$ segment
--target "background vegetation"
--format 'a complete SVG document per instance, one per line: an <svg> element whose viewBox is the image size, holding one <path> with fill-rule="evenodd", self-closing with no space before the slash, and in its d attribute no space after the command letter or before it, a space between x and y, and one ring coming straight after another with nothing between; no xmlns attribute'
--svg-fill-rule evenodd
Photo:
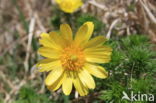
<svg viewBox="0 0 156 103"><path fill-rule="evenodd" d="M83 103L131 103L128 101L122 101L121 99L123 95L122 92L130 93L131 91L143 93L150 93L156 95L156 54L155 50L156 36L156 2L153 0L89 0L84 1L84 5L79 10L72 14L67 14L61 11L55 3L54 0L0 0L0 70L0 103L76 103L74 102ZM96 90L91 90L88 96L75 98L75 92L73 91L70 96L65 96L61 90L51 93L46 88L43 82L46 74L37 72L35 65L40 58L40 56L36 53L39 46L38 40L41 32L48 32L54 30L58 30L61 23L69 23L76 33L77 28L86 21L90 21L94 22L95 28L93 36L100 35L106 36L110 40L105 43L113 48L112 59L110 63L102 65L109 71L109 78L102 80L95 78L96 84ZM133 102L136 103L151 103L144 101L139 102Z"/></svg>

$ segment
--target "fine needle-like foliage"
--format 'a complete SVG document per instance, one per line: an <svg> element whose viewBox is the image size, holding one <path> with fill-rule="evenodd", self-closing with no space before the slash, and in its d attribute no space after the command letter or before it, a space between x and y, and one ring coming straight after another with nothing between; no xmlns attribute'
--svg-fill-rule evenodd
<svg viewBox="0 0 156 103"><path fill-rule="evenodd" d="M149 40L146 36L140 35L130 35L132 36L125 37L116 42L110 42L110 45L112 45L112 47L115 47L112 56L112 61L111 63L107 65L111 69L110 73L111 75L107 82L110 82L104 87L108 89L101 92L101 96L99 96L99 98L105 101L111 102L122 103L129 103L129 101L120 99L123 95L123 91L130 94L131 90L132 91L137 94L138 92L141 93L146 94L151 93L155 94L156 92L155 83L152 81L155 81L155 77L154 79L153 76L156 72L154 72L156 69L156 60L155 58L156 54L153 50L153 46L150 44ZM139 102L140 103L151 103L147 101L141 101L143 102ZM111 83L113 82L111 81L117 81L115 82ZM133 103L139 103L137 102L135 102Z"/></svg>

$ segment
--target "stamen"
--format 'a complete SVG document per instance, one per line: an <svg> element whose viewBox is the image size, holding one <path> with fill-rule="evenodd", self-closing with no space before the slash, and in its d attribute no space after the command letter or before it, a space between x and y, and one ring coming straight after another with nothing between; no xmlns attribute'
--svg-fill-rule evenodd
<svg viewBox="0 0 156 103"><path fill-rule="evenodd" d="M76 70L81 69L85 62L84 55L82 49L78 47L71 45L73 46L70 46L64 49L64 52L63 50L60 60L61 58L61 62L64 69L69 70Z"/></svg>
<svg viewBox="0 0 156 103"><path fill-rule="evenodd" d="M71 58L72 61L75 61L79 58L75 55L72 55Z"/></svg>

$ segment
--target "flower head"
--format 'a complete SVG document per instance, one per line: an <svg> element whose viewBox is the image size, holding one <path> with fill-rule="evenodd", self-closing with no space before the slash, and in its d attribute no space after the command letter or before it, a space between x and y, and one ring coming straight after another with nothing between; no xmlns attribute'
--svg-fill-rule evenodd
<svg viewBox="0 0 156 103"><path fill-rule="evenodd" d="M61 10L67 13L73 13L75 11L83 4L81 0L56 0L56 2L59 6Z"/></svg>
<svg viewBox="0 0 156 103"><path fill-rule="evenodd" d="M112 50L110 47L102 45L106 40L107 39L103 36L98 36L92 39L90 39L94 28L94 26L92 22L86 22L80 27L75 36L76 37L73 37L72 31L69 25L67 24L62 24L60 27L60 32L50 32L49 34L45 33L41 34L40 44L44 46L38 49L40 55L41 53L41 55L46 58L42 60L36 65L40 68L39 71L42 72L49 72L49 73L45 80L45 83L49 90L54 91L58 89L62 86L62 91L63 89L64 94L69 95L71 92L73 87L75 87L78 93L82 96L87 95L88 93L88 89L94 89L95 87L95 83L93 78L92 75L99 78L105 78L109 75L108 74L105 69L101 66L97 65L103 63L108 63L111 59L110 57Z"/></svg>

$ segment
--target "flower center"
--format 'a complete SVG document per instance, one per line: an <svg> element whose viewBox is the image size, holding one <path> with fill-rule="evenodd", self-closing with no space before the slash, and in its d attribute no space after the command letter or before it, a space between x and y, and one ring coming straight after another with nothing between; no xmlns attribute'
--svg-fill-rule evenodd
<svg viewBox="0 0 156 103"><path fill-rule="evenodd" d="M82 48L77 47L72 45L73 46L66 47L63 51L61 57L61 62L64 69L69 70L76 70L81 69L85 62L85 60L83 52L81 49Z"/></svg>

